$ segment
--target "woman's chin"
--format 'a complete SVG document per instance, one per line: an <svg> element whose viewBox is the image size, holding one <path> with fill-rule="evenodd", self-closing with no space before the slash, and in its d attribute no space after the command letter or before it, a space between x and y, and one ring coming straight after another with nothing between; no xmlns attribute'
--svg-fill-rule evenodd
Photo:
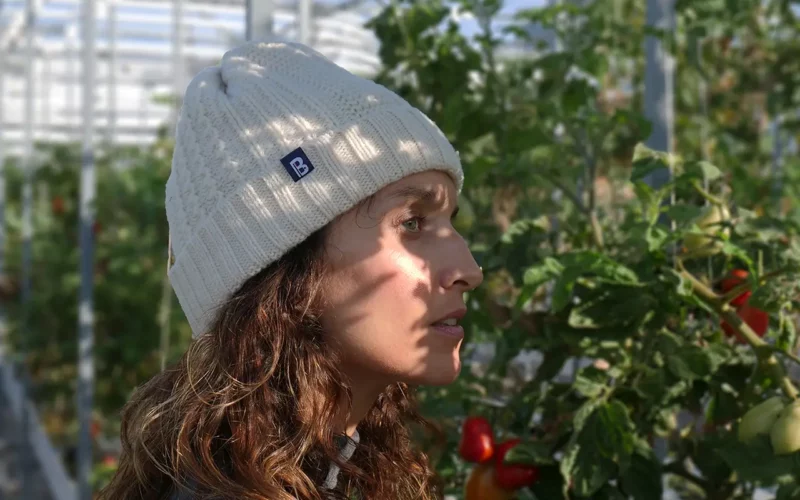
<svg viewBox="0 0 800 500"><path fill-rule="evenodd" d="M407 381L410 385L441 386L452 384L460 374L462 364L456 352L454 358L447 360L443 360L437 363L432 363L427 366L421 372L410 377Z"/></svg>

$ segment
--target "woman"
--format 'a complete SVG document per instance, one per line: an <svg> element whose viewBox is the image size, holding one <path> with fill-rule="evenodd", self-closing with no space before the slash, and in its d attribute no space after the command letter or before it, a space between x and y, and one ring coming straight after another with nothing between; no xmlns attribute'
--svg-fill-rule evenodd
<svg viewBox="0 0 800 500"><path fill-rule="evenodd" d="M172 170L165 190L170 236L169 278L196 338L179 363L139 388L123 411L122 433L123 452L117 474L99 497L106 500L147 499L254 499L265 500L339 498L391 499L441 498L441 491L426 457L413 448L407 423L426 423L417 412L413 387L422 384L448 384L460 371L459 349L464 333L458 322L466 312L462 295L480 284L483 275L452 223L463 176L458 156L439 129L424 115L386 88L345 71L306 46L289 43L250 43L226 53L219 66L205 69L188 85L178 124Z"/></svg>

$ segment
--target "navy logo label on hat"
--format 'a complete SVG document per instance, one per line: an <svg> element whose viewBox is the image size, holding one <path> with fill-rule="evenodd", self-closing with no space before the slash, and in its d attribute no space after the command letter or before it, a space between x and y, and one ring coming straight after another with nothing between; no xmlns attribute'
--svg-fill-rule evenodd
<svg viewBox="0 0 800 500"><path fill-rule="evenodd" d="M314 170L314 166L300 147L296 149L281 159L281 162L294 181L297 182Z"/></svg>

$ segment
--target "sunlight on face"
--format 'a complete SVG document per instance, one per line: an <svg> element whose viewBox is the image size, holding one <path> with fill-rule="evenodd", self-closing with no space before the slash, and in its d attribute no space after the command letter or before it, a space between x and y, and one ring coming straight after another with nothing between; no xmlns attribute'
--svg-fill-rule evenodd
<svg viewBox="0 0 800 500"><path fill-rule="evenodd" d="M382 189L370 203L346 213L332 225L327 244L330 273L324 296L328 302L322 321L325 330L342 354L349 376L384 384L400 381L409 383L437 385L452 382L460 371L459 349L463 338L462 327L452 325L465 311L463 293L477 287L482 280L482 274L463 239L451 225L456 210L457 194L454 184L447 174L435 170L409 176ZM452 315L448 325L441 322Z"/></svg>

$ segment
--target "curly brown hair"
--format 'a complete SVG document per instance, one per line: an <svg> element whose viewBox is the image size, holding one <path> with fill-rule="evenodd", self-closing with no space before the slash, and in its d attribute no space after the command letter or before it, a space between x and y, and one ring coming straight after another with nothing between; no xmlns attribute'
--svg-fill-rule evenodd
<svg viewBox="0 0 800 500"><path fill-rule="evenodd" d="M137 390L122 412L121 438L123 450L116 474L99 496L100 500L168 499L179 489L191 491L191 498L275 500L338 498L393 499L441 499L441 485L425 454L413 447L410 426L417 424L439 436L439 430L419 414L413 388L399 382L386 388L358 427L360 442L351 460L341 464L336 440L342 403L348 406L352 398L334 351L329 347L318 320L324 304L322 294L326 268L325 249L326 230L322 229L246 282L222 309L212 330L194 341L176 365L152 378ZM330 460L340 464L342 473L336 492L322 491L321 486Z"/></svg>

